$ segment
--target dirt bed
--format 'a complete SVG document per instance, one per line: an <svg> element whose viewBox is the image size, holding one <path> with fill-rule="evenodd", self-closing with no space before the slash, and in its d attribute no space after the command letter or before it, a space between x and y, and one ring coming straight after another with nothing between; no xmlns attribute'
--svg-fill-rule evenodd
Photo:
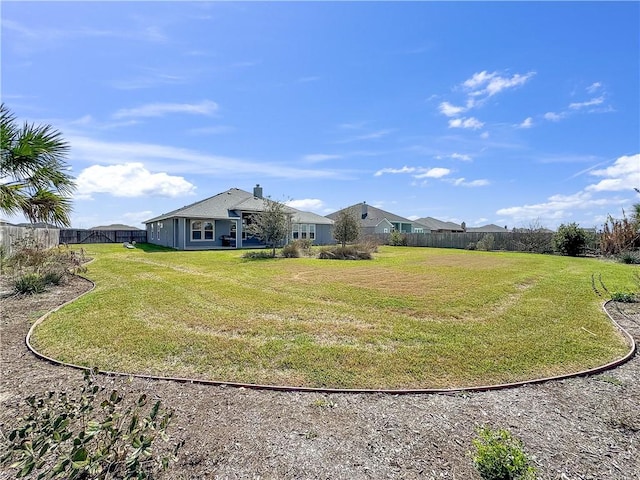
<svg viewBox="0 0 640 480"><path fill-rule="evenodd" d="M523 441L527 452L533 457L541 479L640 479L640 360L636 357L624 365L603 374L493 392L446 395L413 395L285 393L156 381L101 377L101 381L132 397L144 391L176 410L169 432L173 441L186 440L177 464L162 478L173 479L217 478L362 479L372 478L477 479L469 454L477 425L507 428ZM83 384L82 372L41 362L27 350L24 340L29 327L41 314L89 289L89 283L76 278L69 284L32 297L3 297L1 301L0 428L5 432L24 409L24 397L49 390L72 390ZM640 307L636 303L613 308L611 314L640 341ZM14 478L15 472L0 469L0 478Z"/></svg>

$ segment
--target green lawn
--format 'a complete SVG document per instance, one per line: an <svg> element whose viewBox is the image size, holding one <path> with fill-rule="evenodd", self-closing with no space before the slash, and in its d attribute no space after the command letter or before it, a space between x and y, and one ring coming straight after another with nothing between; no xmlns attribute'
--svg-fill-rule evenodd
<svg viewBox="0 0 640 480"><path fill-rule="evenodd" d="M34 344L44 353L64 361L118 371L255 383L320 387L361 388L449 388L515 381L570 372L605 363L627 352L624 341L602 312L601 301L592 291L591 274L600 275L611 291L633 289L632 266L592 259L525 254L398 247L382 247L373 261L349 261L305 259L244 260L240 251L178 252L150 248L125 249L120 245L90 245L85 252L96 260L89 265L87 276L96 282L97 289L56 313L36 329Z"/></svg>

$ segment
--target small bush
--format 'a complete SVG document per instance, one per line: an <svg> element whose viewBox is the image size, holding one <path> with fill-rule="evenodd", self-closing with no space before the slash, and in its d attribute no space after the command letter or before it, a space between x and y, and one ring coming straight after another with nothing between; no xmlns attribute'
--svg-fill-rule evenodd
<svg viewBox="0 0 640 480"><path fill-rule="evenodd" d="M624 251L617 256L618 261L625 264L633 264L635 265L640 264L640 252L634 251Z"/></svg>
<svg viewBox="0 0 640 480"><path fill-rule="evenodd" d="M251 251L245 252L242 256L242 258L256 260L266 259L270 259L274 258L271 252L269 252L265 250L261 250L257 251Z"/></svg>
<svg viewBox="0 0 640 480"><path fill-rule="evenodd" d="M15 292L20 294L31 295L40 293L44 292L46 287L46 283L42 275L35 273L27 273L17 278L14 282L14 288Z"/></svg>
<svg viewBox="0 0 640 480"><path fill-rule="evenodd" d="M354 260L369 260L373 258L373 254L377 249L377 244L371 243L361 243L363 244L349 245L344 247L340 246L326 247L321 249L318 255L318 258L323 259Z"/></svg>
<svg viewBox="0 0 640 480"><path fill-rule="evenodd" d="M166 447L156 450L157 439L168 440L166 431L174 412L162 410L160 401L155 402L149 409L147 397L144 393L134 402L127 402L124 396L114 390L110 392L94 383L92 372L88 372L78 398L74 398L65 392L48 392L40 396L31 396L26 399L29 409L26 415L17 419L15 428L0 436L3 453L0 457L0 465L17 470L17 477L25 477L40 471L37 479L64 478L73 479L152 478L159 472L166 469L175 458L182 442L171 447L169 452Z"/></svg>
<svg viewBox="0 0 640 480"><path fill-rule="evenodd" d="M477 430L477 437L472 440L476 453L472 456L474 464L482 479L489 480L509 480L513 479L526 480L535 480L535 470L525 452L521 441L513 437L509 431L504 429L493 430L487 427L482 427Z"/></svg>
<svg viewBox="0 0 640 480"><path fill-rule="evenodd" d="M486 234L477 242L476 247L479 250L489 251L493 250L494 246L495 240L494 236L491 234Z"/></svg>
<svg viewBox="0 0 640 480"><path fill-rule="evenodd" d="M475 242L470 242L466 247L467 250L476 250L477 246Z"/></svg>
<svg viewBox="0 0 640 480"><path fill-rule="evenodd" d="M393 230L390 235L388 241L389 245L394 246L407 246L408 242L407 237L405 234L403 234L397 230Z"/></svg>
<svg viewBox="0 0 640 480"><path fill-rule="evenodd" d="M291 242L283 247L281 251L282 256L286 258L298 258L302 255L298 246L295 242Z"/></svg>
<svg viewBox="0 0 640 480"><path fill-rule="evenodd" d="M561 224L553 238L554 250L563 255L572 256L576 256L583 252L586 246L587 240L587 235L575 222L570 224Z"/></svg>
<svg viewBox="0 0 640 480"><path fill-rule="evenodd" d="M312 241L308 239L298 239L289 243L282 248L281 253L283 257L288 258L298 258L305 255L309 255L311 251L312 245Z"/></svg>
<svg viewBox="0 0 640 480"><path fill-rule="evenodd" d="M635 295L633 293L627 292L613 292L611 295L611 299L614 301L624 303L632 303L636 301Z"/></svg>

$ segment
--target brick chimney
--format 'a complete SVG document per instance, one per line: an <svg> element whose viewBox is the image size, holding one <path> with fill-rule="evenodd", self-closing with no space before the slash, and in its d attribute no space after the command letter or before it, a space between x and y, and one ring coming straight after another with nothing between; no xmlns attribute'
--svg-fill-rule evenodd
<svg viewBox="0 0 640 480"><path fill-rule="evenodd" d="M258 184L257 183L253 190L253 193L254 197L261 199L263 198L263 191L262 187Z"/></svg>

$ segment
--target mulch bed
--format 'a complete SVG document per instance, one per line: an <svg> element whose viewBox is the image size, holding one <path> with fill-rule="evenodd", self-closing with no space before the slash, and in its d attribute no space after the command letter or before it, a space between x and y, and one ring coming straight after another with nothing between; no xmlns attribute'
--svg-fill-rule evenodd
<svg viewBox="0 0 640 480"><path fill-rule="evenodd" d="M372 478L477 479L469 454L477 425L508 429L523 441L527 452L533 457L541 479L640 479L640 360L636 357L624 365L602 374L498 391L447 395L324 394L275 392L136 379L101 377L101 381L132 397L144 392L176 410L169 432L172 441L186 440L177 464L162 477L169 479L217 478L363 479ZM83 372L53 365L38 359L25 348L24 339L30 325L43 313L91 288L88 282L77 277L67 285L36 296L0 298L0 430L7 431L23 410L25 396L50 390L73 390L83 384ZM640 340L640 304L620 304L610 312L636 339ZM0 479L15 477L15 472L0 467Z"/></svg>

